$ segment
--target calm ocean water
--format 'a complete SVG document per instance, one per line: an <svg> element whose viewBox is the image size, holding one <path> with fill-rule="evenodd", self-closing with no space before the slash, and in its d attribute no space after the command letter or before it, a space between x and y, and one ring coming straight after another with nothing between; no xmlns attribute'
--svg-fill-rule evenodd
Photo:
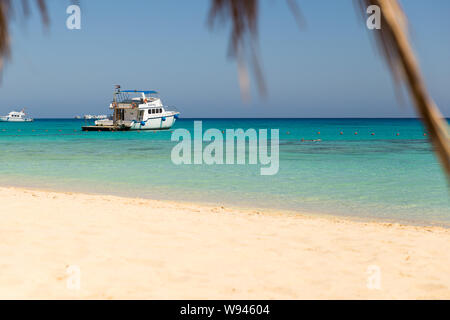
<svg viewBox="0 0 450 320"><path fill-rule="evenodd" d="M196 201L254 207L273 208L399 221L450 226L450 207L449 192L444 175L424 134L424 130L419 120L407 119L223 119L219 120L205 119L203 128L229 129L233 128L280 129L280 170L276 176L260 176L260 166L250 165L174 165L170 159L171 149L176 143L170 141L171 132L95 132L85 133L80 131L84 120L37 120L33 123L0 123L0 184L70 191L78 191L185 201ZM174 128L186 128L192 131L194 120L180 119ZM322 142L301 142L302 138L309 140L322 138Z"/></svg>

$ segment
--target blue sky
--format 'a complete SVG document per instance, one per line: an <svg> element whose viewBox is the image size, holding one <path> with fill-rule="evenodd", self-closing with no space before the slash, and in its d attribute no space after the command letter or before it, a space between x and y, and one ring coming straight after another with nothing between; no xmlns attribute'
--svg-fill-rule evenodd
<svg viewBox="0 0 450 320"><path fill-rule="evenodd" d="M72 117L77 114L106 113L114 84L121 84L123 88L159 90L165 104L177 106L184 117L408 117L416 115L410 103L400 105L395 96L390 75L376 51L371 36L350 0L298 0L307 22L307 29L299 30L285 0L261 0L259 27L260 51L266 81L269 89L268 96L261 98L253 87L251 103L243 103L238 85L236 64L227 57L229 25L210 30L206 27L209 0L181 1L132 0L126 1L82 0L82 30L67 30L66 25L68 0L48 0L51 22L48 29L43 28L35 9L30 19L25 21L18 16L12 27L12 58L5 68L0 89L0 114L25 106L34 117ZM417 51L430 92L445 116L450 117L450 91L448 86L450 75L450 0L423 1L417 0L404 0L403 5L412 25L413 42Z"/></svg>

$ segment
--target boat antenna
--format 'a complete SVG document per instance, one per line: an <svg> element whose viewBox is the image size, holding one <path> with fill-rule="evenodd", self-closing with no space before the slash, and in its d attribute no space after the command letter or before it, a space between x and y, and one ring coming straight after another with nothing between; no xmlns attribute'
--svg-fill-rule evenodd
<svg viewBox="0 0 450 320"><path fill-rule="evenodd" d="M115 127L117 123L117 94L121 92L120 91L121 86L119 85L115 85L114 98L114 103L113 120L113 126Z"/></svg>

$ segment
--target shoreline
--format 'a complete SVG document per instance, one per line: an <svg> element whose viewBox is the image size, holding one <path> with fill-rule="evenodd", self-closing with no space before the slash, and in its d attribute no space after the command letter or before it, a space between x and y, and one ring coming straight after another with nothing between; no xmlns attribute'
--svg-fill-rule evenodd
<svg viewBox="0 0 450 320"><path fill-rule="evenodd" d="M0 199L2 203L0 234L0 298L46 299L50 298L63 299L81 298L93 299L374 299L450 299L450 276L447 269L450 264L450 252L445 249L450 240L450 229L433 226L425 227L386 222L358 221L338 216L299 214L286 214L286 211L249 209L160 200L152 200L104 195L48 191L11 187L0 187ZM72 265L81 269L81 286L79 290L68 289L67 284L72 275L66 271ZM367 287L369 272L374 265L381 270L381 289L371 289Z"/></svg>
<svg viewBox="0 0 450 320"><path fill-rule="evenodd" d="M391 224L403 226L425 227L440 228L450 230L450 222L438 221L429 221L414 219L378 217L363 215L359 216L354 214L348 214L314 211L304 211L286 208L276 208L269 206L256 207L245 204L227 202L227 201L216 203L212 200L206 201L194 201L174 200L167 198L146 198L138 195L134 196L128 194L100 192L73 190L64 188L60 189L49 188L37 186L28 186L9 184L0 184L0 189L8 189L30 191L69 194L80 194L94 196L109 196L124 199L135 199L147 201L158 201L175 204L190 206L215 207L225 207L229 209L241 212L258 212L261 214L286 215L298 215L304 217L331 219L340 219L360 223L368 223Z"/></svg>

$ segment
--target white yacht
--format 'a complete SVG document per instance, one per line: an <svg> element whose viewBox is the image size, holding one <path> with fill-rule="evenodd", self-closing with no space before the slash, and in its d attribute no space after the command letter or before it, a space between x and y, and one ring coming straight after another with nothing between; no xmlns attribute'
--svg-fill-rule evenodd
<svg viewBox="0 0 450 320"><path fill-rule="evenodd" d="M34 120L31 118L26 117L26 113L25 113L24 109L19 112L14 111L10 112L7 116L4 116L0 117L0 121L5 122L31 122Z"/></svg>
<svg viewBox="0 0 450 320"><path fill-rule="evenodd" d="M134 90L120 90L120 86L116 86L113 102L108 107L113 110L113 115L112 119L104 119L95 121L95 126L84 126L83 131L101 131L134 130L159 130L170 129L179 117L179 112L171 108L164 106L156 91Z"/></svg>

